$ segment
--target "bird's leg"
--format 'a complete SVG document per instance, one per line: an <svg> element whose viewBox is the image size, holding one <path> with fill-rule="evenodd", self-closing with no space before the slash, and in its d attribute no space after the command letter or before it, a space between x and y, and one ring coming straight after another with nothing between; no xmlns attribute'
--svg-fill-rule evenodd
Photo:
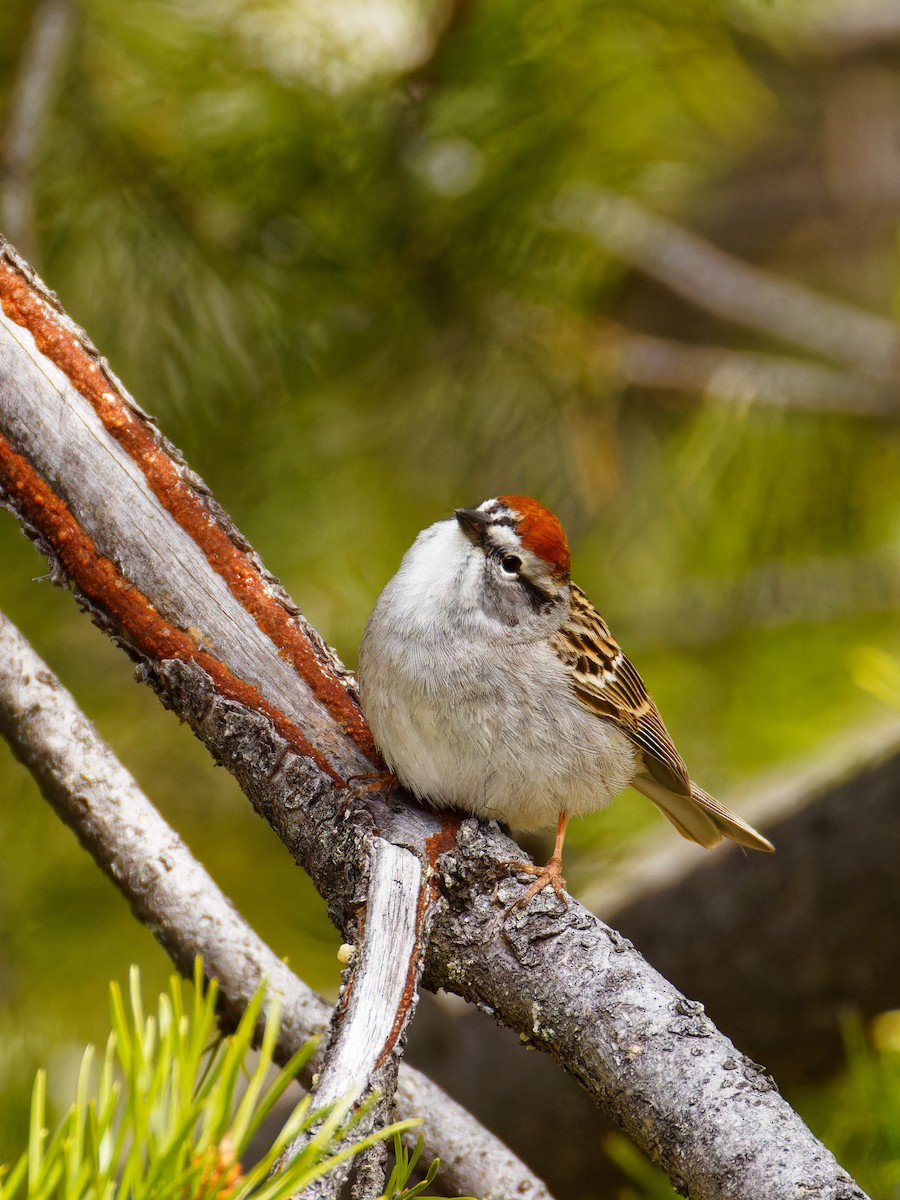
<svg viewBox="0 0 900 1200"><path fill-rule="evenodd" d="M559 817L554 851L546 865L540 866L520 861L509 862L502 864L518 872L535 876L535 880L523 895L512 904L504 916L505 921L513 910L526 907L534 896L548 886L552 887L556 895L568 909L568 900L565 893L566 882L562 874L562 852L569 815L563 811Z"/></svg>

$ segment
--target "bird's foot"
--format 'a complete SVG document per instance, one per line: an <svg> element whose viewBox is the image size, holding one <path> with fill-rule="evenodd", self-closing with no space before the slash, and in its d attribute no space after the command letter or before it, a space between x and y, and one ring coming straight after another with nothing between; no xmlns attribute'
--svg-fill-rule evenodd
<svg viewBox="0 0 900 1200"><path fill-rule="evenodd" d="M554 893L567 910L569 906L565 890L566 882L561 872L562 860L554 854L545 866L539 866L521 861L506 862L501 865L517 873L524 873L535 877L534 881L522 896L517 899L506 911L503 919L505 923L513 911L520 908L525 908L536 895L548 886L552 887Z"/></svg>
<svg viewBox="0 0 900 1200"><path fill-rule="evenodd" d="M388 797L399 787L399 781L396 775L392 772L384 770L373 771L373 772L350 776L346 781L355 796L360 797L370 792L377 791L386 793Z"/></svg>

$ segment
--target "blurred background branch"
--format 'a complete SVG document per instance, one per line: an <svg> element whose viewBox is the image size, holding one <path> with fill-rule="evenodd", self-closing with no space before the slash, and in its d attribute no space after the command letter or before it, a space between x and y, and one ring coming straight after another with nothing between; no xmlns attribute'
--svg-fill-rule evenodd
<svg viewBox="0 0 900 1200"><path fill-rule="evenodd" d="M575 186L557 198L552 214L562 227L586 233L604 250L624 259L716 316L742 324L811 351L858 368L881 380L896 380L900 366L900 331L894 322L819 294L804 286L736 260L708 242L666 218L653 213L633 199L595 186Z"/></svg>
<svg viewBox="0 0 900 1200"><path fill-rule="evenodd" d="M35 6L29 33L24 46L6 113L2 140L3 154L0 164L0 224L6 236L28 255L34 248L34 211L33 184L41 142L56 95L75 21L74 0L39 0Z"/></svg>
<svg viewBox="0 0 900 1200"><path fill-rule="evenodd" d="M876 47L882 43L892 44L900 38L900 16L892 0L823 0L813 5L786 5L763 16L760 5L753 0L734 0L729 6L730 16L736 27L744 31L752 29L763 36L781 36L808 50L836 55L853 53Z"/></svg>
<svg viewBox="0 0 900 1200"><path fill-rule="evenodd" d="M714 400L739 406L755 404L894 419L900 410L900 394L891 387L814 363L777 356L688 343L636 333L611 325L603 328L598 337L597 353L602 368L623 385L647 389L668 389L706 400Z"/></svg>

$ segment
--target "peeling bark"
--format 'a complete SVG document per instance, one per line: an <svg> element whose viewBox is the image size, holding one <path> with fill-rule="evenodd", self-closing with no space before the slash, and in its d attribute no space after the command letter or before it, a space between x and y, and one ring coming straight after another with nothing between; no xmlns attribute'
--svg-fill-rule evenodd
<svg viewBox="0 0 900 1200"><path fill-rule="evenodd" d="M390 1123L406 1027L414 1012L423 959L430 891L418 857L378 837L372 838L367 871L368 885L366 903L351 964L346 969L324 1060L312 1083L313 1107L326 1109L343 1101L362 1107L351 1135L353 1142ZM355 1175L354 1190L377 1197L385 1190L386 1147L378 1145L365 1152L362 1163L346 1159L302 1192L306 1200L324 1200L340 1196L346 1180ZM302 1132L285 1151L281 1161L285 1164L304 1151L316 1133L314 1128Z"/></svg>

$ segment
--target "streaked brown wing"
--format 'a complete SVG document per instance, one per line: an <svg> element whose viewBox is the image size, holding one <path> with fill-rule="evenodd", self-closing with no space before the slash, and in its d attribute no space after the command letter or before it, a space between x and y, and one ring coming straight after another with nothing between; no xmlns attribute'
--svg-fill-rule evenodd
<svg viewBox="0 0 900 1200"><path fill-rule="evenodd" d="M689 775L639 674L622 652L607 626L580 588L571 584L572 608L569 618L551 639L551 644L570 671L576 696L591 710L614 723L645 753L647 768L659 782L681 795L691 796L691 784Z"/></svg>

